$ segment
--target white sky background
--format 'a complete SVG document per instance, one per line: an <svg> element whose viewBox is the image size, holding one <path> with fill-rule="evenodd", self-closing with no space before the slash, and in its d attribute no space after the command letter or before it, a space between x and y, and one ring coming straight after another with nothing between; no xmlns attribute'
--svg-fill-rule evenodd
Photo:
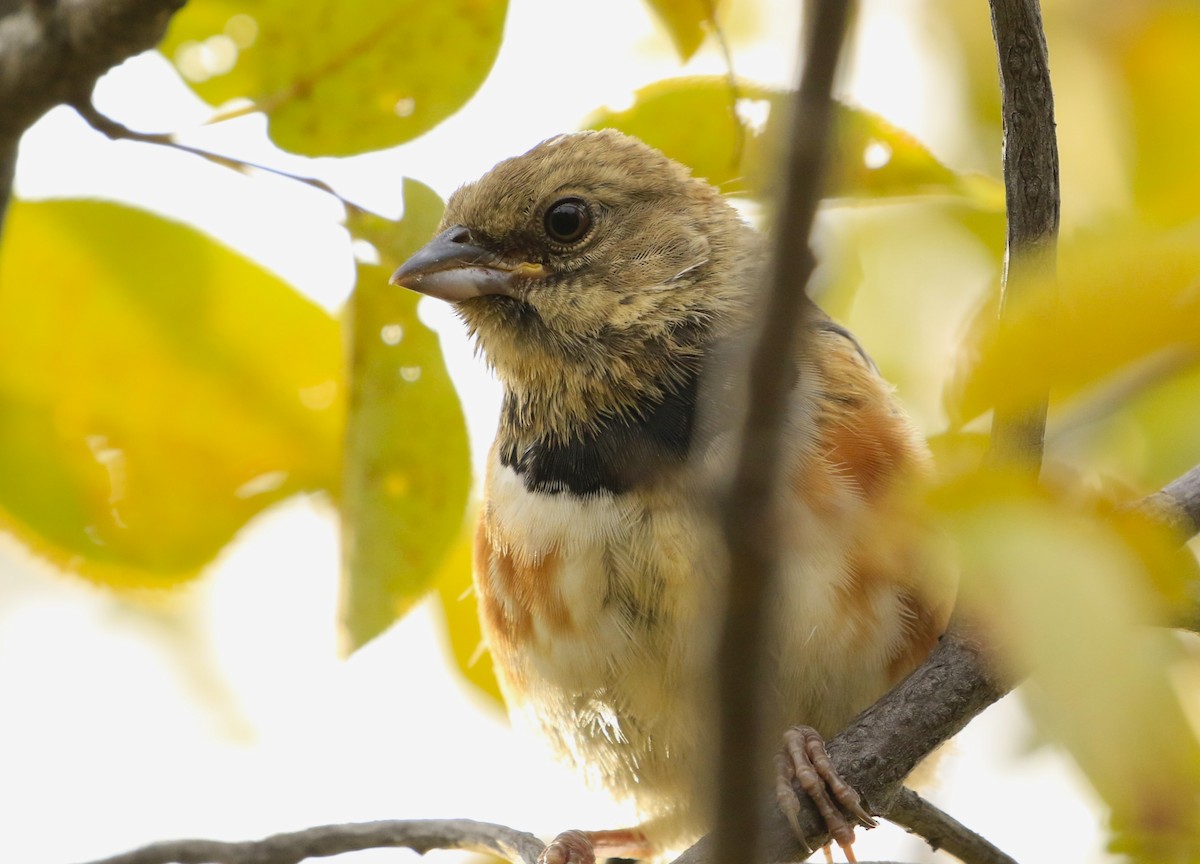
<svg viewBox="0 0 1200 864"><path fill-rule="evenodd" d="M258 519L224 554L202 582L159 610L134 609L73 579L56 577L5 538L0 550L0 861L53 864L87 860L159 839L187 836L241 839L323 823L387 818L464 817L498 821L546 835L570 827L616 827L630 818L513 736L502 719L446 669L446 651L436 613L426 605L349 661L336 660L334 618L337 572L336 525L320 499L291 501ZM273 151L256 117L200 129L209 114L156 54L134 59L100 83L98 105L118 120L147 131L182 131L188 143L324 179L354 202L398 216L401 176L414 176L446 195L462 181L560 131L576 128L593 107L625 105L637 87L674 74L724 71L711 47L682 71L639 1L513 0L499 61L478 96L458 114L412 144L357 160L304 160ZM161 147L108 142L63 108L45 117L24 139L16 182L22 197L95 196L128 200L195 224L267 265L329 309L337 309L350 290L352 268L339 205L319 192L263 174L248 178ZM1024 756L1029 732L1011 698L961 734L929 794L1022 860L1102 861L1100 822L1067 762L1044 748ZM913 31L915 0L866 2L849 95L946 152L954 150L946 117L956 102L922 60L935 51L930 34ZM421 313L441 331L450 367L466 403L477 463L492 433L499 395L446 308L426 300ZM770 84L791 82L795 4L777 0L762 43L736 48L738 73ZM917 861L923 845L890 826L862 836L858 856ZM625 49L632 60L590 69L588 45ZM390 850L350 855L355 864L417 860L412 853Z"/></svg>

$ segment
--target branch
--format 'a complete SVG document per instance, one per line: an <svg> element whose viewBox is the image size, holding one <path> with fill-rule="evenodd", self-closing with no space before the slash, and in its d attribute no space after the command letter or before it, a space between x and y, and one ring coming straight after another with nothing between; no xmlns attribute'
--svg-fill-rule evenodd
<svg viewBox="0 0 1200 864"><path fill-rule="evenodd" d="M922 666L867 710L828 744L829 754L841 776L859 791L871 812L887 813L900 791L901 782L918 762L964 727L968 721L1011 689L1011 684L1000 680L990 669L981 645L969 636L952 632L946 636ZM783 814L776 809L767 814L767 861L796 861L807 855ZM823 820L809 800L803 797L799 823L811 848L823 845L829 840ZM713 860L711 841L706 837L684 853L674 864L705 864Z"/></svg>
<svg viewBox="0 0 1200 864"><path fill-rule="evenodd" d="M781 170L782 193L777 217L766 293L761 302L759 330L750 345L746 408L740 433L733 477L720 514L729 563L724 617L717 650L718 752L716 795L717 861L731 863L757 860L761 797L767 767L762 711L766 689L768 607L777 561L775 486L782 448L782 429L795 374L801 326L812 310L805 291L815 263L808 242L822 190L823 171L833 111L832 87L849 12L848 0L817 0L806 36L804 69L793 105L789 152Z"/></svg>
<svg viewBox="0 0 1200 864"><path fill-rule="evenodd" d="M1200 465L1170 483L1161 490L1150 495L1128 508L1143 517L1165 526L1184 542L1200 533ZM1191 585L1191 602L1177 618L1170 623L1174 626L1200 634L1200 586Z"/></svg>
<svg viewBox="0 0 1200 864"><path fill-rule="evenodd" d="M735 68L731 46L717 15L716 0L703 0L706 17L724 63L729 103L728 108L735 135L730 163L730 169L740 174L742 161L744 154L747 128L738 111L738 104L741 98L741 90Z"/></svg>
<svg viewBox="0 0 1200 864"><path fill-rule="evenodd" d="M74 101L91 90L99 76L128 58L160 43L172 14L183 6L184 0L31 0L0 3L0 156L6 164L22 133L53 106ZM0 176L0 203L6 203L11 185L11 170Z"/></svg>
<svg viewBox="0 0 1200 864"><path fill-rule="evenodd" d="M1184 539L1190 538L1200 532L1200 465L1170 483L1161 490L1139 501L1133 509L1150 519L1162 523Z"/></svg>
<svg viewBox="0 0 1200 864"><path fill-rule="evenodd" d="M0 232L2 232L4 219L10 199L16 164L19 137L5 137L0 134Z"/></svg>
<svg viewBox="0 0 1200 864"><path fill-rule="evenodd" d="M437 849L464 850L494 855L512 861L535 864L544 846L535 836L500 825L461 819L443 820L382 821L319 826L299 831L276 834L258 841L228 842L205 840L184 840L155 843L130 852L92 862L89 864L296 864L308 858L327 857L374 848L409 848L421 854Z"/></svg>
<svg viewBox="0 0 1200 864"><path fill-rule="evenodd" d="M359 207L343 197L327 183L317 178L297 174L266 165L220 154L180 142L171 134L161 133L150 133L134 130L99 111L89 97L73 101L72 106L91 127L115 142L120 140L158 145L199 157L219 166L244 174L254 171L261 171L306 185L333 197L346 208L348 214L362 212Z"/></svg>
<svg viewBox="0 0 1200 864"><path fill-rule="evenodd" d="M897 794L885 817L926 840L934 850L942 849L964 861L974 862L978 864L1017 864L1016 860L1004 853L979 835L910 790L904 788Z"/></svg>
<svg viewBox="0 0 1200 864"><path fill-rule="evenodd" d="M1003 154L1006 197L1007 233L1000 325L1004 330L1011 304L1055 270L1060 203L1057 144L1047 50L1038 0L989 0L999 65L1004 135ZM1022 465L1037 474L1042 458L1049 395L1044 394L1030 403L1014 406L997 406L992 425L992 452L1000 461ZM1027 358L1009 358L1018 365Z"/></svg>

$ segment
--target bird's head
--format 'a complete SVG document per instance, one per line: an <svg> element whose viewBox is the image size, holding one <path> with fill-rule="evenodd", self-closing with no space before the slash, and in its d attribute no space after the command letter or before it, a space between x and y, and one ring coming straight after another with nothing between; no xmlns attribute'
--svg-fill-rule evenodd
<svg viewBox="0 0 1200 864"><path fill-rule="evenodd" d="M746 272L758 262L757 237L715 189L643 142L611 130L560 135L501 163L478 180L459 189L449 199L439 234L394 273L392 283L453 302L510 391L557 392L558 409L572 413L616 410L671 383L680 374L674 369L703 351L713 329L745 307Z"/></svg>

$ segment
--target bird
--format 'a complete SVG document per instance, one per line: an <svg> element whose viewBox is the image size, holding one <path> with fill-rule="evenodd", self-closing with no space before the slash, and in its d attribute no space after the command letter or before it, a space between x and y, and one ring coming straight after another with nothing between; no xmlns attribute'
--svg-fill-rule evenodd
<svg viewBox="0 0 1200 864"><path fill-rule="evenodd" d="M733 459L729 363L752 324L766 265L768 242L715 187L635 137L606 129L557 135L506 161L451 194L436 236L395 271L391 283L451 303L504 388L497 433L490 450L475 541L474 580L483 631L510 713L588 780L633 803L641 820L635 828L562 832L545 848L544 864L590 864L599 853L648 859L692 842L712 820L704 784L711 784L711 668L723 589L722 545L710 501ZM852 856L854 825L875 823L826 756L823 743L913 669L931 650L947 624L953 592L924 578L925 552L901 504L906 490L929 476L930 457L923 438L854 336L814 306L803 320L805 351L793 358L778 489L781 517L778 593L770 639L780 673L771 684L780 735L777 795L794 827L797 794L811 794L836 841Z"/></svg>

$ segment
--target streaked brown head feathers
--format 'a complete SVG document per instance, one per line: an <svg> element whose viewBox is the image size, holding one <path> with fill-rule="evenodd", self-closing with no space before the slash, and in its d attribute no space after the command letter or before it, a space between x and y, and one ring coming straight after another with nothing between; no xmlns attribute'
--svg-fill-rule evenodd
<svg viewBox="0 0 1200 864"><path fill-rule="evenodd" d="M509 390L518 424L558 437L571 434L597 417L621 414L681 383L708 342L713 323L738 314L745 304L745 273L758 262L758 238L715 189L657 151L613 130L560 135L496 166L482 178L459 189L448 201L438 250L424 263L415 258L396 274L398 283L451 299ZM455 248L468 250L453 262Z"/></svg>

